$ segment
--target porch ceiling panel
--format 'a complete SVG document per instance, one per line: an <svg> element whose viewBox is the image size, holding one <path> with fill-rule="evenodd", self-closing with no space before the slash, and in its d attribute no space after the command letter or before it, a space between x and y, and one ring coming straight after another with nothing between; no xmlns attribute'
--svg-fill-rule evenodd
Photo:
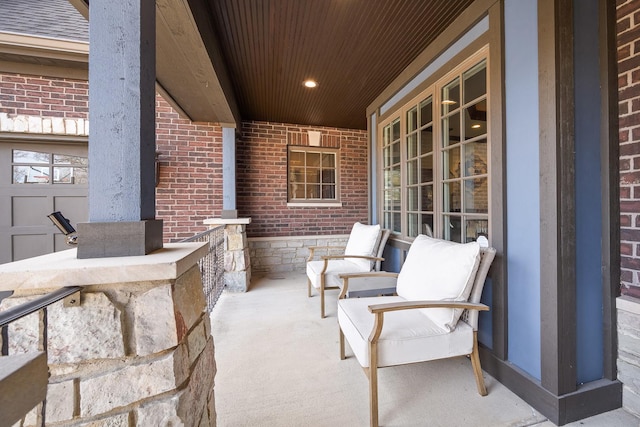
<svg viewBox="0 0 640 427"><path fill-rule="evenodd" d="M249 119L361 129L366 129L366 108L411 62L471 4L472 0L285 0L189 0L192 5L207 3L230 74L239 107L243 117ZM307 89L302 84L305 79L314 79L319 83L317 88Z"/></svg>

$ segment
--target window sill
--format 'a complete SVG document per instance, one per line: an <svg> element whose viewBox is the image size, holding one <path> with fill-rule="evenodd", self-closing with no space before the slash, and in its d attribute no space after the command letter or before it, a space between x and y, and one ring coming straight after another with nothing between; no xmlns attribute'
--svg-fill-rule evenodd
<svg viewBox="0 0 640 427"><path fill-rule="evenodd" d="M342 203L340 202L330 202L326 203L314 202L288 202L286 207L307 207L305 208L314 207L312 208L321 207L342 207Z"/></svg>

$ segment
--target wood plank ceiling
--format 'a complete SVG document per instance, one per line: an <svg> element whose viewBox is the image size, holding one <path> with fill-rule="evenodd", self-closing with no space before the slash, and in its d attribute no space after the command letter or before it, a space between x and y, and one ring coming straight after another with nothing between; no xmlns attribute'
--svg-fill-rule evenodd
<svg viewBox="0 0 640 427"><path fill-rule="evenodd" d="M424 50L474 0L189 0L193 10L208 10L231 78L235 94L243 119L358 129L366 129L366 108L420 52ZM302 83L309 78L318 81L318 88L306 89Z"/></svg>

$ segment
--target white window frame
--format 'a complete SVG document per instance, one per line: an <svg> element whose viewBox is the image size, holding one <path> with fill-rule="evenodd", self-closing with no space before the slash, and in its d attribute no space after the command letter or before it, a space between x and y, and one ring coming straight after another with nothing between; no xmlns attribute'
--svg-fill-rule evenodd
<svg viewBox="0 0 640 427"><path fill-rule="evenodd" d="M442 147L442 118L445 116L440 109L442 89L459 75L462 86L462 77L465 72L484 60L486 64L486 92L485 99L488 107L490 103L491 94L488 77L490 73L489 52L490 47L486 46L462 62L412 99L390 113L378 123L377 133L378 137L376 148L381 161L377 173L379 185L378 194L380 198L379 213L383 226L396 225L387 223L386 213L384 172L385 164L383 147L385 127L400 119L400 174L401 178L400 193L401 208L400 213L400 231L391 229L395 235L404 240L412 240L415 236L409 235L408 210L408 184L407 171L408 167L407 140L407 113L430 96L432 97L433 113L432 121L433 131L433 231L433 236L440 238L446 238L443 232L444 217L448 213L444 212L443 189L444 180L442 173L443 168ZM485 232L490 240L491 232L491 167L490 163L491 153L491 140L490 111L487 111L486 126L487 154L487 172L480 177L487 177L487 189L488 193L487 208L487 213L469 213L462 212L452 215L467 219L478 219L485 220L487 224ZM424 234L424 223L420 220L418 224L420 228L417 234ZM461 197L464 198L464 180L462 180ZM422 212L421 202L419 197L418 204L418 212ZM464 102L461 98L460 112L463 109ZM461 167L465 159L460 158Z"/></svg>
<svg viewBox="0 0 640 427"><path fill-rule="evenodd" d="M311 207L315 206L324 207L341 207L340 194L340 149L336 148L309 146L287 145L287 207ZM292 151L300 152L309 153L324 153L333 154L335 158L334 166L335 182L335 198L293 198L291 192L291 185L292 181L290 176L291 170L290 160Z"/></svg>

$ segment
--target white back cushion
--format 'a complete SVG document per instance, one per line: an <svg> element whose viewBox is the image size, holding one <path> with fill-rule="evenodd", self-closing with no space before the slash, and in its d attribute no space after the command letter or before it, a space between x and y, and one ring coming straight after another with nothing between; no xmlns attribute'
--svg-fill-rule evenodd
<svg viewBox="0 0 640 427"><path fill-rule="evenodd" d="M380 225L366 225L356 222L353 227L348 240L345 250L345 255L376 256L375 251L380 235ZM346 258L350 261L356 264L365 271L370 271L373 264L370 260L360 259Z"/></svg>
<svg viewBox="0 0 640 427"><path fill-rule="evenodd" d="M466 301L471 291L480 259L480 245L476 242L462 244L428 237L424 235L419 235L412 244L398 277L397 284L397 294L408 300L435 300ZM422 312L443 329L452 331L455 327L463 310L445 309L423 309Z"/></svg>

